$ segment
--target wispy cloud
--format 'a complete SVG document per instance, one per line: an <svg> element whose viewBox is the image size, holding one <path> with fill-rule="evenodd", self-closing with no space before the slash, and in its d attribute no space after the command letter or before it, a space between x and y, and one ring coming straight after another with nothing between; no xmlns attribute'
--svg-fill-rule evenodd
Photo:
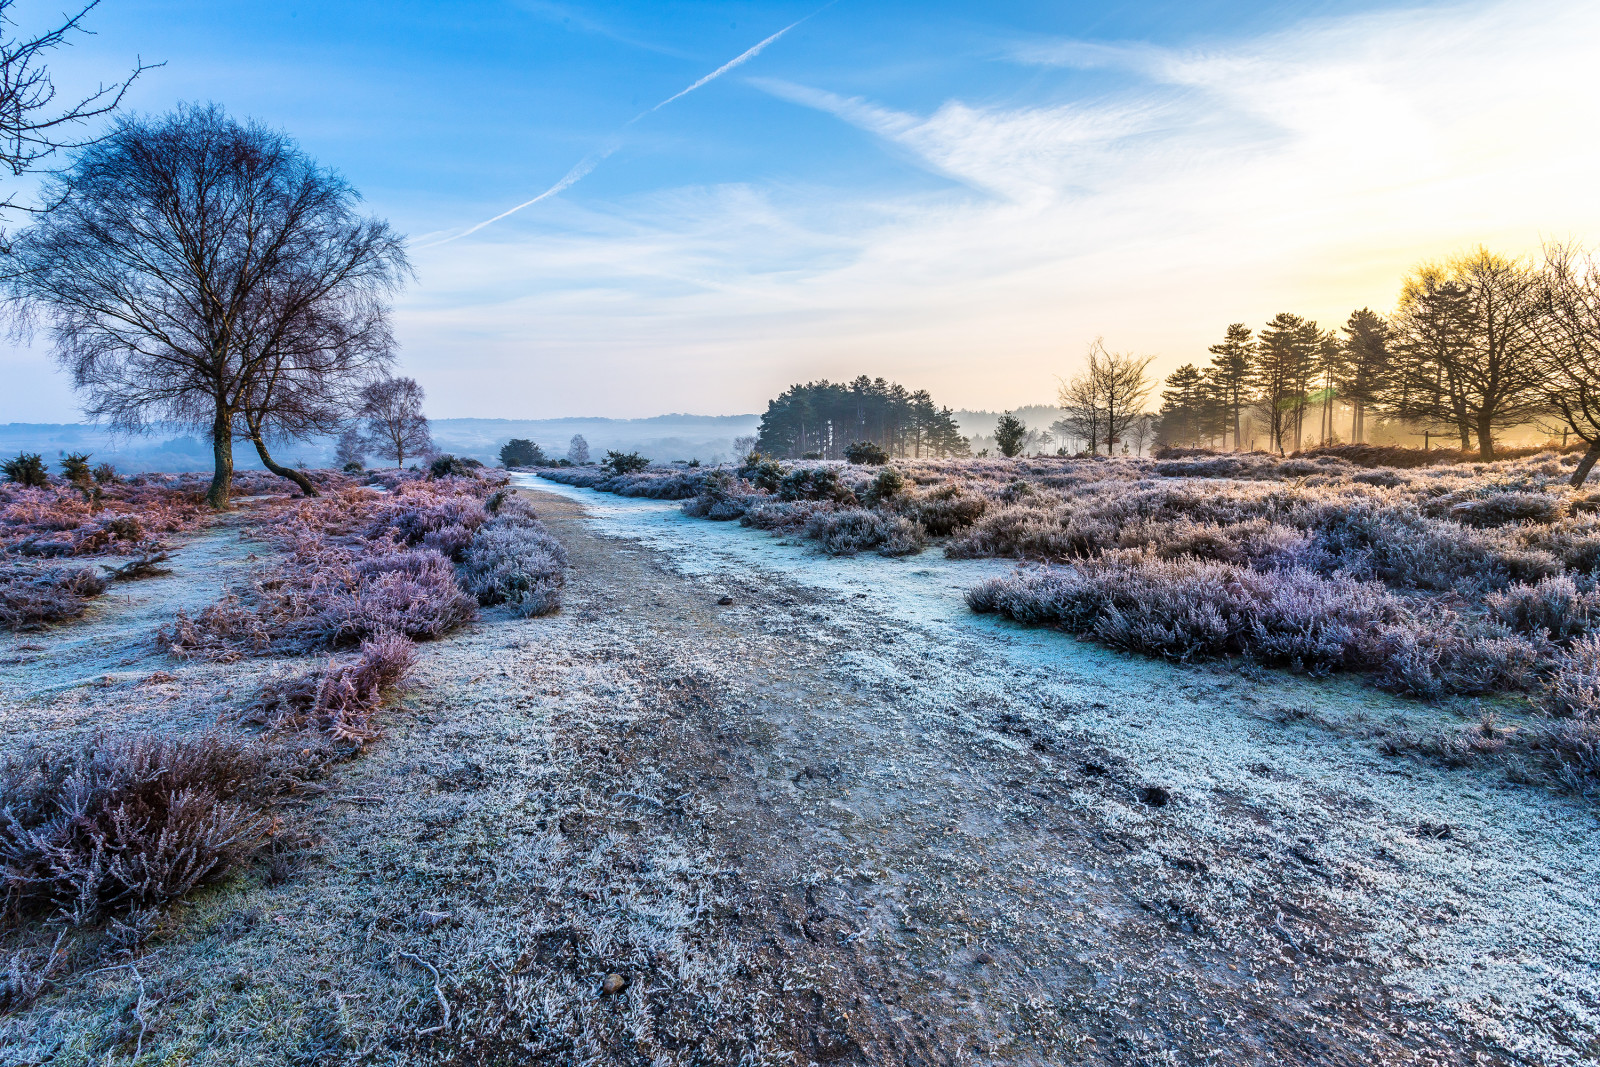
<svg viewBox="0 0 1600 1067"><path fill-rule="evenodd" d="M806 20L801 19L781 29L681 90L635 116L622 126L602 148L586 156L553 185L541 193L490 218L477 223L458 233L427 243L423 247L449 243L473 234L520 211L557 195L574 185L620 148L627 130L648 116L677 101L754 58L769 46Z"/></svg>
<svg viewBox="0 0 1600 1067"><path fill-rule="evenodd" d="M582 212L572 205L534 240L506 232L490 261L457 245L422 261L425 278L454 281L404 309L404 330L414 358L468 329L482 338L482 360L538 367L539 404L551 411L591 408L602 380L618 414L687 408L746 410L794 379L872 371L923 384L951 403L1009 405L1048 395L1054 374L1070 369L1087 339L1103 334L1114 346L1163 353L1157 369L1200 358L1228 321L1259 322L1286 308L1337 323L1357 305L1386 306L1411 262L1480 241L1514 250L1533 248L1542 236L1600 233L1600 206L1591 193L1600 151L1585 135L1600 122L1600 106L1583 73L1600 65L1600 9L1541 0L1355 16L1205 50L1035 41L1012 52L1028 65L1114 67L1133 76L1096 95L1002 105L953 98L925 112L767 78L754 83L774 97L836 117L950 186L895 195L793 185L672 190Z"/></svg>

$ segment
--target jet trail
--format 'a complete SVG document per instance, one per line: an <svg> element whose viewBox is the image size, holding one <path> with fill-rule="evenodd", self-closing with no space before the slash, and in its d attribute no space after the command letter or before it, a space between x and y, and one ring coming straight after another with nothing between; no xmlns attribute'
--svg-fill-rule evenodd
<svg viewBox="0 0 1600 1067"><path fill-rule="evenodd" d="M566 190L593 171L600 163L621 147L621 133L649 115L693 92L731 70L758 56L763 50L812 16L808 15L773 34L682 90L632 118L619 129L618 133L606 147L587 156L549 189L491 218L473 225L460 233L418 247L433 247L463 238L511 215Z"/></svg>

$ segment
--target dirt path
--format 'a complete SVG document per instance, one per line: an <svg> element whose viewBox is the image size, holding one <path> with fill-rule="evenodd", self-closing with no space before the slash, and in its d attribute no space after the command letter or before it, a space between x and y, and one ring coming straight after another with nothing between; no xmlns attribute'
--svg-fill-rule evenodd
<svg viewBox="0 0 1600 1067"><path fill-rule="evenodd" d="M284 818L314 834L312 846L178 909L139 968L86 975L0 1026L0 1064L129 1062L248 1063L806 1064L1580 1063L1596 1056L1597 833L1593 809L1482 775L1424 767L1304 720L1432 714L1363 690L1151 663L971 616L959 592L988 566L935 559L826 561L747 529L682 518L671 506L563 490L533 496L573 562L563 613L526 621L491 612L468 632L423 648L415 691L387 719L387 735L326 786L286 805ZM128 716L116 686L6 702L8 739L35 741L56 714L80 730ZM185 694L197 722L222 718L247 692L243 675L196 678ZM43 658L83 636L65 627L38 640ZM204 567L242 566L245 546L233 544ZM627 976L625 992L601 993L608 972ZM251 672L303 666L253 662Z"/></svg>
<svg viewBox="0 0 1600 1067"><path fill-rule="evenodd" d="M1127 660L1055 635L1032 635L893 597L920 572L934 602L955 600L943 561L817 561L747 531L684 520L655 504L588 498L582 505L621 513L602 528L652 547L633 554L600 542L576 566L596 584L619 583L614 609L648 628L632 670L701 725L696 777L681 784L710 794L714 835L745 883L740 933L761 943L772 965L816 974L817 1005L839 1051L861 1049L868 1062L949 1062L993 1056L1012 1062L1206 1062L1472 1062L1476 1053L1544 1061L1595 1054L1592 890L1583 871L1597 844L1592 811L1462 772L1433 771L1295 723L1297 703L1365 715L1386 711L1374 694ZM571 545L590 546L593 535L541 501ZM1557 913L1581 925L1559 933L1546 924ZM1054 645L1042 661L1014 647ZM1549 972L1516 975L1535 957ZM1476 990L1451 984L1493 975Z"/></svg>

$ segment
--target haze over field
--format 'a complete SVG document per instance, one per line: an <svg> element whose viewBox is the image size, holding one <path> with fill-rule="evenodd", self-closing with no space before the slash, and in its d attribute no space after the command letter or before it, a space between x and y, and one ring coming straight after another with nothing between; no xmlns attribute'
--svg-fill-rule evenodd
<svg viewBox="0 0 1600 1067"><path fill-rule="evenodd" d="M1600 11L1580 3L1376 3L1072 5L834 4L567 5L532 1L431 7L361 3L266 10L250 4L119 3L96 13L94 28L54 65L62 85L93 82L138 56L168 64L141 77L126 102L135 110L162 111L175 99L212 100L283 126L365 192L370 208L410 235L417 278L397 303L403 369L424 384L435 417L536 418L751 412L793 381L869 373L913 382L958 407L997 409L1046 397L1100 334L1115 348L1155 354L1157 376L1203 355L1229 321L1259 322L1288 307L1331 324L1362 304L1387 312L1413 263L1482 242L1507 255L1536 249L1542 240L1600 233L1590 182L1600 148L1571 131L1593 129L1600 105L1585 76L1600 60ZM77 404L39 345L1 358L0 422L76 422ZM468 234L476 226L566 182L555 194Z"/></svg>

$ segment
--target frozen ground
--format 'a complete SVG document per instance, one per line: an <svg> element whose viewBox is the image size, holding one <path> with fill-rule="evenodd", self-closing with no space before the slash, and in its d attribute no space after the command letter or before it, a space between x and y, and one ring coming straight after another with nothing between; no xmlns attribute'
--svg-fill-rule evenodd
<svg viewBox="0 0 1600 1067"><path fill-rule="evenodd" d="M1497 773L1442 769L1379 754L1371 744L1320 724L1393 717L1423 721L1439 713L1365 689L1270 673L1256 680L1213 668L1184 668L1123 656L1060 636L972 615L961 600L967 587L1005 565L924 557L831 559L744 528L683 518L672 505L539 484L581 502L599 529L661 555L674 570L733 593L740 605L726 610L747 630L792 639L792 657L812 660L841 692L837 704L790 708L756 664L712 668L736 676L777 736L765 760L770 777L799 766L794 788L816 808L837 811L836 873L813 861L811 874L847 888L864 861L923 871L902 886L906 870L876 869L872 886L848 888L858 939L917 952L895 905L938 899L959 932L939 931L917 970L973 991L963 944L994 930L1016 955L999 965L1014 1001L1036 997L1064 1032L1086 1029L1073 1011L1114 1012L1121 984L1143 1005L1192 968L1184 1026L1226 1034L1230 1011L1261 1012L1337 1029L1381 1024L1384 1012L1437 1025L1534 1062L1582 1061L1600 1053L1600 921L1596 920L1597 818L1592 806L1505 784ZM1360 1022L1301 1000L1298 985L1333 979L1385 1008ZM1131 912L1165 916L1167 929L1143 974L1124 956ZM1001 1003L952 1013L962 1027L1002 1032L1013 1027ZM1270 988L1230 982L1236 962L1285 959ZM1162 1045L1161 1026L1145 1019L1123 1036ZM837 768L837 775L812 775L815 759ZM989 908L995 925L970 920ZM792 604L770 601L787 586Z"/></svg>
<svg viewBox="0 0 1600 1067"><path fill-rule="evenodd" d="M924 557L828 559L737 526L683 518L674 506L528 481L541 516L573 555L565 611L525 621L490 612L464 634L423 647L416 685L368 753L283 812L318 840L294 865L238 880L179 908L136 966L81 974L25 1012L0 1020L0 1064L182 1063L807 1064L1587 1063L1600 1055L1594 808L1507 783L1499 772L1452 771L1382 754L1358 736L1363 720L1443 714L1354 687L1154 663L969 614L961 592L1002 565ZM99 604L85 623L0 641L0 725L9 746L96 728L223 723L263 673L305 663L189 668L154 654L147 635L163 614L215 596L218 575L247 573L250 547L224 528L194 539L177 556L180 574ZM607 998L599 983L611 971L628 975L628 989Z"/></svg>

